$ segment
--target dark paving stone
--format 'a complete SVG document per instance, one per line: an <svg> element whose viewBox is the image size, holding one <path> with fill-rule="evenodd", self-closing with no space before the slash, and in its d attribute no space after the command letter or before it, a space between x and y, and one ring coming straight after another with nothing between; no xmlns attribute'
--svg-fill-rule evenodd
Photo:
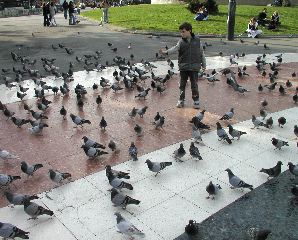
<svg viewBox="0 0 298 240"><path fill-rule="evenodd" d="M268 240L282 240L280 239L294 240L298 240L298 200L295 201L290 191L292 184L298 184L298 179L292 181L289 171L286 171L278 177L267 182L250 192L240 198L211 216L202 222L198 224L199 232L198 236L194 238L191 238L185 233L175 239L176 240L198 239L203 240L248 240L247 231L251 227L263 229L270 229L272 232Z"/></svg>

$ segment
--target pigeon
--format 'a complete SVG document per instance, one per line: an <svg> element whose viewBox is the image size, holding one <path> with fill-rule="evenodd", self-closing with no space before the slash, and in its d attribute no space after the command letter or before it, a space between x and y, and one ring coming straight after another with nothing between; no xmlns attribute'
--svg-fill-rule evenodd
<svg viewBox="0 0 298 240"><path fill-rule="evenodd" d="M123 208L124 209L126 209L127 205L132 204L139 205L140 201L132 198L119 192L117 189L113 188L109 191L111 191L111 200L114 205L114 207L118 207L119 206Z"/></svg>
<svg viewBox="0 0 298 240"><path fill-rule="evenodd" d="M137 136L141 136L143 132L143 131L142 127L137 124L136 124L134 128L135 133L136 131Z"/></svg>
<svg viewBox="0 0 298 240"><path fill-rule="evenodd" d="M271 140L273 147L274 145L276 150L277 149L281 150L281 147L285 146L289 146L288 142L278 139L277 139L273 137Z"/></svg>
<svg viewBox="0 0 298 240"><path fill-rule="evenodd" d="M111 141L108 143L108 148L110 148L114 153L117 149L116 143L112 140L109 140Z"/></svg>
<svg viewBox="0 0 298 240"><path fill-rule="evenodd" d="M87 120L73 114L70 114L70 116L72 120L76 125L76 126L80 126L83 127L83 124L88 123L86 124L91 124L90 120Z"/></svg>
<svg viewBox="0 0 298 240"><path fill-rule="evenodd" d="M155 174L155 178L159 172L168 166L171 166L172 164L172 162L153 162L148 159L144 162L148 164L147 165L150 171L157 173Z"/></svg>
<svg viewBox="0 0 298 240"><path fill-rule="evenodd" d="M98 95L96 99L96 103L98 107L102 102L102 99L100 95Z"/></svg>
<svg viewBox="0 0 298 240"><path fill-rule="evenodd" d="M11 159L18 159L19 157L15 155L12 154L6 150L2 149L0 149L0 158L4 160Z"/></svg>
<svg viewBox="0 0 298 240"><path fill-rule="evenodd" d="M82 145L81 148L83 148L84 151L87 157L88 156L90 158L95 158L105 154L108 154L108 152L103 151L97 148L91 147L87 147L86 145Z"/></svg>
<svg viewBox="0 0 298 240"><path fill-rule="evenodd" d="M264 118L262 119L265 120L265 118L266 118L268 114L267 111L263 110L265 109L260 109L260 116Z"/></svg>
<svg viewBox="0 0 298 240"><path fill-rule="evenodd" d="M33 176L33 173L39 169L43 167L43 164L36 164L30 165L25 162L26 161L22 161L21 164L21 170L26 174L29 176Z"/></svg>
<svg viewBox="0 0 298 240"><path fill-rule="evenodd" d="M230 111L225 113L219 120L228 120L232 119L232 118L234 115L234 108L231 108Z"/></svg>
<svg viewBox="0 0 298 240"><path fill-rule="evenodd" d="M210 128L211 127L198 120L198 119L195 115L195 118L194 116L190 122L193 123L194 126L198 129L207 129L209 130Z"/></svg>
<svg viewBox="0 0 298 240"><path fill-rule="evenodd" d="M280 95L285 95L286 93L285 88L281 85L280 84L279 91Z"/></svg>
<svg viewBox="0 0 298 240"><path fill-rule="evenodd" d="M131 144L128 150L129 154L133 161L137 161L138 160L137 153L138 155L138 151L134 143L135 142L131 142Z"/></svg>
<svg viewBox="0 0 298 240"><path fill-rule="evenodd" d="M213 83L217 82L215 81L220 81L220 80L216 78L216 76L218 73L217 71L216 73L212 75L206 74L205 78L206 78L208 82Z"/></svg>
<svg viewBox="0 0 298 240"><path fill-rule="evenodd" d="M163 128L164 123L165 121L165 117L164 116L160 116L160 117L157 121L153 122L153 125L155 125L155 129L162 128Z"/></svg>
<svg viewBox="0 0 298 240"><path fill-rule="evenodd" d="M103 116L99 124L99 125L101 129L106 130L105 128L107 127L107 123L105 119L104 118Z"/></svg>
<svg viewBox="0 0 298 240"><path fill-rule="evenodd" d="M110 170L109 172L105 172L107 173L107 177L110 185L114 188L121 190L122 188L126 188L130 190L133 190L133 186L130 184L124 181L123 181L112 173Z"/></svg>
<svg viewBox="0 0 298 240"><path fill-rule="evenodd" d="M296 165L295 166L292 162L288 162L289 170L294 176L298 176L298 164Z"/></svg>
<svg viewBox="0 0 298 240"><path fill-rule="evenodd" d="M236 136L238 141L242 135L247 134L246 132L240 131L233 128L232 125L229 124L228 126L229 130L230 137L231 135L233 140Z"/></svg>
<svg viewBox="0 0 298 240"><path fill-rule="evenodd" d="M189 220L189 222L186 226L185 229L185 233L190 237L187 239L193 239L193 238L189 236L194 236L198 235L198 224L197 226L196 221L192 220Z"/></svg>
<svg viewBox="0 0 298 240"><path fill-rule="evenodd" d="M271 49L267 46L266 42L264 45L264 49L267 50Z"/></svg>
<svg viewBox="0 0 298 240"><path fill-rule="evenodd" d="M229 183L233 186L230 188L234 189L232 188L250 188L248 189L253 190L253 186L246 183L238 177L234 175L232 171L228 168L224 171L227 171L228 173L229 179Z"/></svg>
<svg viewBox="0 0 298 240"><path fill-rule="evenodd" d="M260 84L259 83L258 90L260 92L264 91L263 90L263 86Z"/></svg>
<svg viewBox="0 0 298 240"><path fill-rule="evenodd" d="M32 201L31 203L29 199L25 199L24 202L24 210L31 218L29 219L37 219L38 216L43 215L50 215L50 216L54 215L53 211L49 210L50 209L45 209L45 208L33 202Z"/></svg>
<svg viewBox="0 0 298 240"><path fill-rule="evenodd" d="M49 127L48 124L40 122L39 124L30 128L28 128L28 129L30 133L35 135L39 134L42 135L43 129L45 127Z"/></svg>
<svg viewBox="0 0 298 240"><path fill-rule="evenodd" d="M195 128L197 127L193 125L192 128L192 138L196 143L201 142L202 142L202 137L199 129L197 128Z"/></svg>
<svg viewBox="0 0 298 240"><path fill-rule="evenodd" d="M201 160L203 160L200 154L199 150L194 144L194 142L191 142L189 150L191 156L196 159Z"/></svg>
<svg viewBox="0 0 298 240"><path fill-rule="evenodd" d="M34 110L30 110L31 113L33 118L37 119L36 120L43 119L47 119L49 118L42 113L40 112L35 112Z"/></svg>
<svg viewBox="0 0 298 240"><path fill-rule="evenodd" d="M124 89L118 85L119 84L115 82L115 84L114 82L110 88L114 91L115 94L118 90L119 91Z"/></svg>
<svg viewBox="0 0 298 240"><path fill-rule="evenodd" d="M268 105L268 101L267 103L266 99L265 99L261 101L261 104L262 108L266 108Z"/></svg>
<svg viewBox="0 0 298 240"><path fill-rule="evenodd" d="M110 165L106 165L105 170L106 168L106 174L107 178L110 172L116 177L120 179L122 178L126 179L130 179L129 173L124 172L120 171L119 171L112 169Z"/></svg>
<svg viewBox="0 0 298 240"><path fill-rule="evenodd" d="M296 197L298 197L298 189L297 184L295 187L294 185L291 189L291 193Z"/></svg>
<svg viewBox="0 0 298 240"><path fill-rule="evenodd" d="M204 112L205 114L206 110L202 110L202 111L198 113L195 117L200 121L202 121L204 117Z"/></svg>
<svg viewBox="0 0 298 240"><path fill-rule="evenodd" d="M252 115L252 121L254 126L253 129L256 128L258 129L261 125L262 126L267 127L265 123L264 125L264 122L261 121L254 116L256 115Z"/></svg>
<svg viewBox="0 0 298 240"><path fill-rule="evenodd" d="M10 204L17 205L22 205L24 204L24 200L27 199L31 200L38 199L39 199L39 197L35 195L30 196L30 195L19 194L17 193L12 193L7 191L3 194L5 195L7 200L8 200Z"/></svg>
<svg viewBox="0 0 298 240"><path fill-rule="evenodd" d="M248 237L249 235L249 240L266 240L270 234L271 232L271 230L267 229L251 228L250 227L247 231Z"/></svg>
<svg viewBox="0 0 298 240"><path fill-rule="evenodd" d="M5 107L3 111L3 113L7 118L7 120L13 116L14 114L15 116L15 112L13 112L9 110Z"/></svg>
<svg viewBox="0 0 298 240"><path fill-rule="evenodd" d="M10 224L11 223L6 223L0 222L0 236L3 237L4 240L9 238L12 239L18 238L25 239L29 239L29 235L28 237L29 232L24 231L14 225Z"/></svg>
<svg viewBox="0 0 298 240"><path fill-rule="evenodd" d="M135 98L139 98L139 99L143 98L145 101L146 97L151 89L149 88L146 89L138 94L138 95L135 96Z"/></svg>
<svg viewBox="0 0 298 240"><path fill-rule="evenodd" d="M145 106L145 107L138 109L137 110L137 115L138 113L140 117L143 118L144 114L145 114L148 107L149 106Z"/></svg>
<svg viewBox="0 0 298 240"><path fill-rule="evenodd" d="M278 126L282 128L284 127L282 126L286 124L286 118L282 117L281 116L278 120Z"/></svg>
<svg viewBox="0 0 298 240"><path fill-rule="evenodd" d="M184 148L183 143L181 143L178 149L175 150L173 154L175 159L179 161L180 162L184 162L180 159L186 154L186 152Z"/></svg>
<svg viewBox="0 0 298 240"><path fill-rule="evenodd" d="M222 128L220 123L218 122L216 123L217 127L217 136L220 138L217 140L222 141L220 140L225 140L228 144L232 144L232 142L230 138L228 136L225 130Z"/></svg>
<svg viewBox="0 0 298 240"><path fill-rule="evenodd" d="M277 82L275 82L270 85L264 85L264 87L265 87L270 91L274 90L277 84Z"/></svg>
<svg viewBox="0 0 298 240"><path fill-rule="evenodd" d="M207 191L209 195L205 198L209 199L210 197L211 196L212 196L211 199L213 200L215 199L215 195L217 194L220 189L222 189L220 185L218 184L213 184L212 181L210 181L206 188L206 192Z"/></svg>
<svg viewBox="0 0 298 240"><path fill-rule="evenodd" d="M289 88L293 86L293 84L289 81L291 80L287 80L286 83L286 87Z"/></svg>
<svg viewBox="0 0 298 240"><path fill-rule="evenodd" d="M263 125L267 128L272 128L273 126L273 119L274 118L270 117L265 121L267 122Z"/></svg>
<svg viewBox="0 0 298 240"><path fill-rule="evenodd" d="M84 142L84 145L89 148L89 147L98 148L105 149L105 146L97 142L96 142L93 140L85 136L82 137L82 138Z"/></svg>
<svg viewBox="0 0 298 240"><path fill-rule="evenodd" d="M8 186L11 183L16 180L21 179L21 177L19 176L15 176L3 174L0 174L0 187L4 187Z"/></svg>
<svg viewBox="0 0 298 240"><path fill-rule="evenodd" d="M123 218L119 212L117 212L115 213L116 217L117 225L116 225L119 231L118 232L129 236L131 237L135 235L142 237L145 237L145 234L143 233L138 229L131 223Z"/></svg>
<svg viewBox="0 0 298 240"><path fill-rule="evenodd" d="M294 133L297 138L298 136L298 126L296 124L294 127ZM1 154L0 152L0 156L1 158Z"/></svg>
<svg viewBox="0 0 298 240"><path fill-rule="evenodd" d="M127 114L132 118L134 118L136 116L138 109L137 110L134 106L133 109Z"/></svg>
<svg viewBox="0 0 298 240"><path fill-rule="evenodd" d="M25 119L23 119L12 116L11 119L14 124L19 128L21 128L22 125L29 123L29 120Z"/></svg>
<svg viewBox="0 0 298 240"><path fill-rule="evenodd" d="M62 115L64 120L66 119L67 111L63 105L60 110L60 115Z"/></svg>
<svg viewBox="0 0 298 240"><path fill-rule="evenodd" d="M294 94L292 98L294 102L296 105L298 102L298 96L296 92L295 96Z"/></svg>
<svg viewBox="0 0 298 240"><path fill-rule="evenodd" d="M49 176L52 181L56 183L60 183L58 184L62 183L62 181L68 178L71 178L71 174L69 173L63 173L56 170L54 170L50 169L49 172Z"/></svg>
<svg viewBox="0 0 298 240"><path fill-rule="evenodd" d="M271 167L273 168L265 169L263 168L259 171L267 174L268 174L268 180L271 177L277 177L281 172L281 165L283 165L281 161L278 161L276 165L277 166Z"/></svg>

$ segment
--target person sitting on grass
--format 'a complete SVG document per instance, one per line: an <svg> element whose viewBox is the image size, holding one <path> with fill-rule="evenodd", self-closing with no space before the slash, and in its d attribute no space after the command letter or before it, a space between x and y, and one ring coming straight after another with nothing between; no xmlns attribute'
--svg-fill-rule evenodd
<svg viewBox="0 0 298 240"><path fill-rule="evenodd" d="M262 34L262 30L258 30L258 25L257 21L255 17L252 17L248 25L248 29L245 31L248 33L248 37L257 38Z"/></svg>
<svg viewBox="0 0 298 240"><path fill-rule="evenodd" d="M274 11L274 12L271 17L271 21L274 22L275 25L280 25L281 24L280 21L280 17L278 13L278 11Z"/></svg>
<svg viewBox="0 0 298 240"><path fill-rule="evenodd" d="M200 21L204 20L208 20L208 11L205 7L201 7L197 12L197 14L194 18L195 20Z"/></svg>
<svg viewBox="0 0 298 240"><path fill-rule="evenodd" d="M271 20L267 19L267 10L265 7L262 11L262 12L259 13L258 17L258 21L257 21L259 25L264 26L270 22L270 21Z"/></svg>

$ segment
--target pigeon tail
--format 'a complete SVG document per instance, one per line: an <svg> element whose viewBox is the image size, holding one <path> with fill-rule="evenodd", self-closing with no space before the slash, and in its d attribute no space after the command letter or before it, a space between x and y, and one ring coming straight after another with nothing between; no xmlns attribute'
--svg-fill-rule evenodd
<svg viewBox="0 0 298 240"><path fill-rule="evenodd" d="M128 197L127 202L127 204L133 204L137 205L141 202L138 200L134 199L130 197Z"/></svg>
<svg viewBox="0 0 298 240"><path fill-rule="evenodd" d="M230 138L228 137L224 138L224 141L225 139L228 144L232 144L232 142Z"/></svg>
<svg viewBox="0 0 298 240"><path fill-rule="evenodd" d="M46 209L43 209L41 213L42 214L50 215L50 216L54 215L54 212L50 210Z"/></svg>
<svg viewBox="0 0 298 240"><path fill-rule="evenodd" d="M14 181L22 178L19 176L11 176L11 180Z"/></svg>
<svg viewBox="0 0 298 240"><path fill-rule="evenodd" d="M123 188L126 188L130 190L133 190L133 186L131 184L124 182L123 183Z"/></svg>
<svg viewBox="0 0 298 240"><path fill-rule="evenodd" d="M88 120L82 119L82 124L86 123L91 124L90 120Z"/></svg>
<svg viewBox="0 0 298 240"><path fill-rule="evenodd" d="M26 235L30 234L30 232L26 232L18 228L17 228L15 232L14 238L15 237L17 237L23 239L29 239L29 236Z"/></svg>
<svg viewBox="0 0 298 240"><path fill-rule="evenodd" d="M72 177L71 176L71 174L69 173L62 173L63 180L64 179Z"/></svg>

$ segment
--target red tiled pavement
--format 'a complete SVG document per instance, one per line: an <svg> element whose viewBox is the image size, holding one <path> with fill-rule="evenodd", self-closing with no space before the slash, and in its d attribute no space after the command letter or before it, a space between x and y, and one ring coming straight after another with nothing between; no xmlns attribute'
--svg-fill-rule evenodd
<svg viewBox="0 0 298 240"><path fill-rule="evenodd" d="M191 125L188 121L198 112L192 108L192 101L190 95L190 83L187 87L187 101L185 109L177 109L175 105L178 98L178 74L169 81L167 90L161 96L152 90L149 94L146 101L135 99L135 91L125 91L114 93L109 90L94 92L90 89L85 101L84 111L79 111L76 105L75 97L72 93L69 97L50 96L46 98L54 102L46 113L49 117L48 123L50 127L45 129L43 136L33 136L27 131L28 126L24 126L20 129L16 128L10 120L6 122L6 117L1 113L0 118L0 136L1 148L19 156L21 158L0 162L0 173L21 175L22 179L15 182L15 186L11 185L11 191L33 194L51 189L55 184L48 179L47 172L49 168L71 172L73 180L83 177L103 169L106 164L114 165L129 159L128 150L131 141L135 142L141 155L186 139L191 137ZM291 74L298 67L298 63L283 64L279 76L278 82L284 82L289 78L295 86L287 90L288 94L281 97L278 92L278 87L270 93L266 88L261 94L256 90L259 83L263 85L269 83L268 79L262 79L254 66L247 69L250 76L237 81L251 91L243 95L233 91L226 83L226 77L217 75L221 81L211 85L205 81L199 81L201 107L207 110L204 122L215 129L215 121L233 106L235 111L234 122L250 119L252 114L259 115L260 100L266 99L269 103L268 110L273 112L295 106L292 101L295 87L298 86L298 79L292 79ZM106 145L110 139L116 140L120 150L118 154L110 153L96 160L89 160L81 148L83 136L87 136ZM58 112L63 104L70 114L71 113L82 116L91 121L91 125L86 124L83 128L75 128L69 116L64 121ZM20 164L22 160L32 163L43 163L44 167L36 173L33 177L26 181L26 177L20 170ZM166 117L164 130L155 130L151 123L157 111ZM148 105L148 109L143 119L138 116L134 119L130 119L127 113L134 107L140 108ZM16 112L16 116L26 118L30 116L22 108L21 103L13 103L6 106ZM144 133L143 137L137 137L133 130L136 122L144 128ZM108 125L106 132L99 129L99 121L103 115L107 121ZM95 101L98 93L104 98L101 106L97 107ZM8 205L1 193L0 198L0 207ZM36 109L34 99L26 101ZM223 121L224 126L228 123Z"/></svg>

